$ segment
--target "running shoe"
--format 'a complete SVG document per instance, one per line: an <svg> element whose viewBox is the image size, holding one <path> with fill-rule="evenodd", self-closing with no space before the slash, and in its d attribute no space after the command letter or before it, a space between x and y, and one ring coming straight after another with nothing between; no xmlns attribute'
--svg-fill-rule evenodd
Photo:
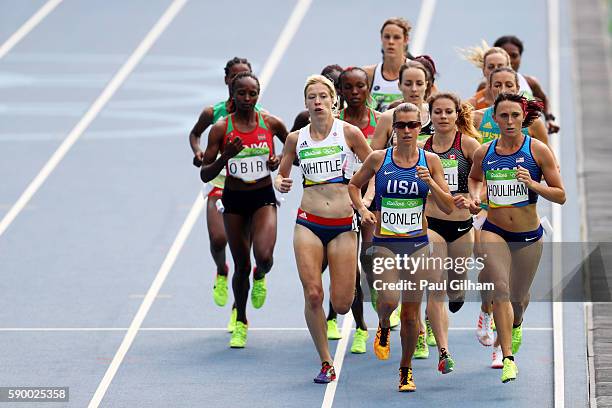
<svg viewBox="0 0 612 408"><path fill-rule="evenodd" d="M266 298L267 291L265 279L265 275L262 279L253 279L253 287L251 291L251 301L254 308L258 309L262 307L265 302Z"/></svg>
<svg viewBox="0 0 612 408"><path fill-rule="evenodd" d="M426 327L426 344L429 346L433 347L437 346L437 343L430 322L428 318L425 319Z"/></svg>
<svg viewBox="0 0 612 408"><path fill-rule="evenodd" d="M514 361L507 358L503 360L503 367L502 371L501 380L504 383L515 380L518 374L518 369Z"/></svg>
<svg viewBox="0 0 612 408"><path fill-rule="evenodd" d="M442 349L442 351L440 354L439 358L438 371L439 371L443 374L445 374L449 373L453 371L455 366L455 362L454 361L450 355L446 350L447 349Z"/></svg>
<svg viewBox="0 0 612 408"><path fill-rule="evenodd" d="M358 354L362 354L366 353L366 347L367 341L369 337L368 331L357 328L353 337L353 340L351 348L351 353Z"/></svg>
<svg viewBox="0 0 612 408"><path fill-rule="evenodd" d="M228 296L228 291L227 276L217 274L215 279L215 283L213 289L213 298L216 305L222 307L226 304Z"/></svg>
<svg viewBox="0 0 612 408"><path fill-rule="evenodd" d="M393 329L400 325L401 321L400 317L401 311L401 305L399 305L392 313L389 319L390 321L390 328Z"/></svg>
<svg viewBox="0 0 612 408"><path fill-rule="evenodd" d="M499 369L503 368L504 364L503 363L503 354L500 346L498 346L493 348L491 369Z"/></svg>
<svg viewBox="0 0 612 408"><path fill-rule="evenodd" d="M231 333L234 331L237 319L237 310L236 308L232 308L230 319L227 326L227 331Z"/></svg>
<svg viewBox="0 0 612 408"><path fill-rule="evenodd" d="M320 372L314 379L314 383L325 384L329 383L336 379L336 375L334 367L327 362L323 362L322 367Z"/></svg>
<svg viewBox="0 0 612 408"><path fill-rule="evenodd" d="M517 327L512 329L512 351L513 355L517 353L522 343L522 324Z"/></svg>
<svg viewBox="0 0 612 408"><path fill-rule="evenodd" d="M479 342L484 346L489 346L493 345L494 341L494 337L492 325L492 315L484 312L480 311L477 327L476 335Z"/></svg>
<svg viewBox="0 0 612 408"><path fill-rule="evenodd" d="M399 387L399 392L412 392L416 391L416 386L414 382L412 372L412 368L408 367L400 367L399 372L400 376Z"/></svg>
<svg viewBox="0 0 612 408"><path fill-rule="evenodd" d="M382 328L379 324L374 342L374 351L377 358L381 360L386 360L389 358L390 350L390 328Z"/></svg>
<svg viewBox="0 0 612 408"><path fill-rule="evenodd" d="M338 329L337 325L337 321L335 317L334 319L328 320L327 321L327 338L330 340L337 340L342 338L342 336Z"/></svg>
<svg viewBox="0 0 612 408"><path fill-rule="evenodd" d="M427 359L429 356L429 349L426 343L425 337L425 333L419 333L417 344L414 354L414 358L417 359Z"/></svg>
<svg viewBox="0 0 612 408"><path fill-rule="evenodd" d="M246 346L248 325L240 321L236 321L235 327L232 333L230 341L230 348L243 348Z"/></svg>

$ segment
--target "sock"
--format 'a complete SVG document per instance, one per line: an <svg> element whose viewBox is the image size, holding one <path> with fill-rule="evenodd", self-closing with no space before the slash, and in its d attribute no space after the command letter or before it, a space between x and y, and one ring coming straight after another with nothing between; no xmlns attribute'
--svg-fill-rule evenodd
<svg viewBox="0 0 612 408"><path fill-rule="evenodd" d="M521 326L522 325L522 321L518 324L513 324L513 329L515 329Z"/></svg>
<svg viewBox="0 0 612 408"><path fill-rule="evenodd" d="M506 359L508 359L512 361L514 361L514 357L512 356L507 356L505 357L504 357L502 361Z"/></svg>

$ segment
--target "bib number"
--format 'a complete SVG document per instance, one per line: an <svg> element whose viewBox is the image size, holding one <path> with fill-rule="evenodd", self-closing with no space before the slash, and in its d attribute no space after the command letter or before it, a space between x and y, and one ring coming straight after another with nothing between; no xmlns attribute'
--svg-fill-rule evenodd
<svg viewBox="0 0 612 408"><path fill-rule="evenodd" d="M449 191L452 193L458 191L458 161L453 159L441 159L442 164L444 172L445 179L449 187Z"/></svg>
<svg viewBox="0 0 612 408"><path fill-rule="evenodd" d="M381 201L381 223L380 234L390 236L403 236L414 235L415 232L423 230L423 198L414 199L386 198L383 197Z"/></svg>
<svg viewBox="0 0 612 408"><path fill-rule="evenodd" d="M508 207L517 206L519 204L528 202L529 197L528 193L528 189L525 183L521 182L516 179L517 170L487 170L485 175L487 183L487 194L490 208Z"/></svg>
<svg viewBox="0 0 612 408"><path fill-rule="evenodd" d="M267 166L267 162L270 152L269 148L250 148L246 147L233 158L228 161L227 168L227 174L233 177L238 178L245 182L250 183L254 182L269 175L270 172Z"/></svg>

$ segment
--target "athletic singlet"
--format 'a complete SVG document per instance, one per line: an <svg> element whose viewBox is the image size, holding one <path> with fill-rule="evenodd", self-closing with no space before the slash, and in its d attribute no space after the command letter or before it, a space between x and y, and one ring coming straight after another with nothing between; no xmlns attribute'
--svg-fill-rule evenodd
<svg viewBox="0 0 612 408"><path fill-rule="evenodd" d="M527 188L523 182L519 182L516 178L516 169L520 166L528 170L532 179L536 182L540 183L542 175L541 169L537 164L533 157L531 150L532 137L525 136L522 144L518 151L509 155L500 155L495 151L498 139L492 141L482 162L482 168L486 179L488 203L490 208L509 207L520 207L536 203L538 198L538 194Z"/></svg>
<svg viewBox="0 0 612 408"><path fill-rule="evenodd" d="M428 138L423 148L424 150L432 152L436 154L440 157L442 164L446 181L449 187L450 193L468 193L468 179L471 168L471 164L463 153L461 145L462 134L457 131L452 146L446 151L442 153L435 152L432 146L434 136Z"/></svg>
<svg viewBox="0 0 612 408"><path fill-rule="evenodd" d="M377 119L375 115L375 111L368 107L370 120L367 126L360 129L366 138L368 145L370 145L374 134L377 123ZM350 179L355 173L359 170L363 163L354 155L348 156L355 159L353 163L347 164L347 171L346 178ZM344 120L345 109L342 109L339 114L339 119Z"/></svg>
<svg viewBox="0 0 612 408"><path fill-rule="evenodd" d="M330 132L325 139L318 141L314 141L310 135L310 124L301 129L298 134L298 138L296 148L296 152L303 174L303 187L318 185L336 183L342 183L346 184L348 181L345 175L349 161L348 157L353 154L346 143L344 132L344 122L335 118Z"/></svg>
<svg viewBox="0 0 612 408"><path fill-rule="evenodd" d="M219 120L228 116L228 113L226 105L226 101L221 101L213 105L213 117L212 124L214 124L219 121ZM212 186L220 189L224 188L226 174L226 170L224 167L219 174L214 179L209 182ZM258 112L261 112L261 107L256 103L254 110Z"/></svg>
<svg viewBox="0 0 612 408"><path fill-rule="evenodd" d="M382 62L376 65L374 72L371 93L371 97L374 102L373 108L380 112L384 112L391 103L402 98L402 94L398 87L398 81L397 79L389 81L384 78L382 74Z"/></svg>
<svg viewBox="0 0 612 408"><path fill-rule="evenodd" d="M379 234L384 237L408 237L423 234L423 215L429 188L427 184L416 176L416 165L427 167L425 152L419 148L419 158L414 167L404 168L395 164L392 155L394 148L386 148L384 161L375 175L375 188L374 207L375 211L380 211L380 229Z"/></svg>
<svg viewBox="0 0 612 408"><path fill-rule="evenodd" d="M484 111L480 126L479 126L478 130L482 137L482 144L486 143L492 140L500 138L500 129L497 123L493 119L493 111L495 107L491 106ZM525 136L529 136L529 132L528 128L522 128L522 132Z"/></svg>
<svg viewBox="0 0 612 408"><path fill-rule="evenodd" d="M227 174L231 176L239 179L246 183L253 183L265 177L269 176L270 172L267 166L267 161L274 152L273 137L272 133L268 128L260 112L256 112L257 120L257 125L255 129L248 133L243 133L234 128L233 123L234 114L227 116L227 126L223 145L225 146L229 139L239 136L242 140L244 148L235 156L229 160L226 167Z"/></svg>

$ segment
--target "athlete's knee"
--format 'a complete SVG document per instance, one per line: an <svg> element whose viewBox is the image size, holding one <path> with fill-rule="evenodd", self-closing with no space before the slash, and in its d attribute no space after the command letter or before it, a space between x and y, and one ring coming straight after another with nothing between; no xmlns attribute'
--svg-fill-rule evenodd
<svg viewBox="0 0 612 408"><path fill-rule="evenodd" d="M351 310L351 308L353 301L353 297L351 296L345 296L341 299L335 298L332 298L332 302L333 308L338 314L343 315L347 313Z"/></svg>
<svg viewBox="0 0 612 408"><path fill-rule="evenodd" d="M210 245L211 251L216 252L218 252L224 250L227 244L227 240L225 236L222 234L211 234L210 237Z"/></svg>
<svg viewBox="0 0 612 408"><path fill-rule="evenodd" d="M267 271L268 271L272 268L273 264L273 250L269 250L271 251L266 251L255 253L255 257L256 265L261 268Z"/></svg>
<svg viewBox="0 0 612 408"><path fill-rule="evenodd" d="M323 291L322 287L313 286L305 290L305 298L307 306L312 309L315 309L322 306L324 297Z"/></svg>
<svg viewBox="0 0 612 408"><path fill-rule="evenodd" d="M505 301L509 300L510 296L510 290L508 282L504 279L498 279L493 282L494 284L494 294L495 300L500 301Z"/></svg>

